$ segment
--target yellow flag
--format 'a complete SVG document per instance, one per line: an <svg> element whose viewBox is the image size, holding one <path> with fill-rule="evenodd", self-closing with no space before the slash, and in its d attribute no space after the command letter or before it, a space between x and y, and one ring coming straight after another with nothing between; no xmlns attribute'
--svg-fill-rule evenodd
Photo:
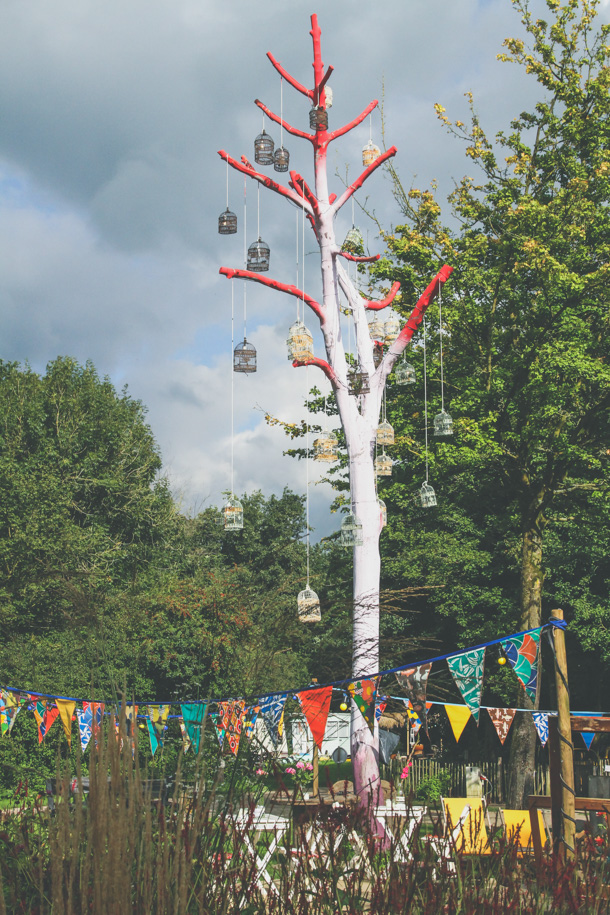
<svg viewBox="0 0 610 915"><path fill-rule="evenodd" d="M449 719L456 741L458 742L467 723L471 715L470 709L465 705L445 705L445 709Z"/></svg>
<svg viewBox="0 0 610 915"><path fill-rule="evenodd" d="M76 701L74 700L61 699L57 698L55 701L69 745L71 746L71 738L72 718L76 705Z"/></svg>

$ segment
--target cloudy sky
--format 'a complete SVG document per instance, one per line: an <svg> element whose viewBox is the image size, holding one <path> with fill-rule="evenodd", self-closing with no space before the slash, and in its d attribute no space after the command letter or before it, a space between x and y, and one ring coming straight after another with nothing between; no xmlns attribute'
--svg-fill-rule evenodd
<svg viewBox="0 0 610 915"><path fill-rule="evenodd" d="M219 265L243 265L243 177L230 174L228 200L241 219L237 236L218 236L217 217L225 206L226 170L216 150L252 157L252 144L263 123L254 97L279 110L280 80L265 56L270 50L301 82L312 83L310 13L318 12L324 63L334 65L331 127L352 119L372 99L384 96L388 143L398 146L397 166L404 180L423 186L436 178L443 193L467 170L462 147L443 132L432 105L440 101L454 119L468 115L464 93L472 89L483 125L492 133L533 102L535 88L517 67L495 61L504 38L522 31L509 0L389 0L381 4L352 0L334 0L324 9L299 0L215 0L0 0L0 357L32 364L40 372L58 354L92 361L100 372L144 402L174 492L186 512L222 502L222 492L230 488L231 418L231 282L218 276ZM252 285L247 290L248 335L259 352L258 374L235 376L235 491L305 489L305 467L281 454L287 443L281 431L265 425L262 409L284 420L299 419L307 386L325 384L311 371L291 369L284 340L295 315L295 301ZM266 191L260 200L260 232L272 249L271 275L295 283L295 210ZM361 149L369 136L369 122L334 144L329 170L354 177L361 171ZM387 181L379 171L366 186L370 201L386 226L399 219ZM331 493L326 485L312 485L312 516L319 535L339 524L327 514ZM285 86L284 116L307 130L308 102ZM292 167L311 178L311 147L286 135ZM315 296L320 270L306 236L305 286ZM247 188L247 243L256 239L257 211L256 187ZM372 250L376 249L375 226L357 217ZM235 307L241 327L243 284L235 284ZM339 216L338 238L350 227L351 211ZM373 138L380 141L380 117L373 114ZM280 129L268 124L268 131L278 142Z"/></svg>

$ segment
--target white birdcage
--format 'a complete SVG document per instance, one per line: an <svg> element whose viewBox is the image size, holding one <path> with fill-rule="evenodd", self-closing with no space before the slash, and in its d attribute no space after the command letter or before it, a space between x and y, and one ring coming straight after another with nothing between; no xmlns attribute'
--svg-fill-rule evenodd
<svg viewBox="0 0 610 915"><path fill-rule="evenodd" d="M387 319L384 326L384 337L383 341L385 345L389 346L396 340L400 333L400 321L395 317L393 316Z"/></svg>
<svg viewBox="0 0 610 915"><path fill-rule="evenodd" d="M344 252L356 255L362 255L364 252L364 240L361 231L353 225L347 233L343 242L341 249Z"/></svg>
<svg viewBox="0 0 610 915"><path fill-rule="evenodd" d="M354 513L350 512L345 517L341 524L340 541L341 546L349 548L350 547L359 546L363 544L363 526Z"/></svg>
<svg viewBox="0 0 610 915"><path fill-rule="evenodd" d="M320 602L317 594L308 586L298 594L297 605L298 620L302 623L313 623L321 621Z"/></svg>
<svg viewBox="0 0 610 915"><path fill-rule="evenodd" d="M394 374L396 384L407 385L414 384L416 380L416 375L414 367L409 363L405 361L402 361L395 365Z"/></svg>
<svg viewBox="0 0 610 915"><path fill-rule="evenodd" d="M376 442L380 445L393 445L395 439L394 430L390 423L386 420L384 420L378 425L376 433Z"/></svg>
<svg viewBox="0 0 610 915"><path fill-rule="evenodd" d="M303 323L299 320L289 327L289 332L287 340L288 354L289 361L303 362L313 357L313 336Z"/></svg>
<svg viewBox="0 0 610 915"><path fill-rule="evenodd" d="M434 417L434 436L448 436L453 435L453 421L450 415L444 410L443 410Z"/></svg>
<svg viewBox="0 0 610 915"><path fill-rule="evenodd" d="M370 166L381 154L380 148L370 140L362 149L362 162L365 167Z"/></svg>
<svg viewBox="0 0 610 915"><path fill-rule="evenodd" d="M422 507L428 508L437 506L437 499L433 488L426 480L422 485L420 491L420 498Z"/></svg>
<svg viewBox="0 0 610 915"><path fill-rule="evenodd" d="M372 340L379 342L383 342L385 337L385 325L382 319L377 314L375 316L368 326L370 336Z"/></svg>
<svg viewBox="0 0 610 915"><path fill-rule="evenodd" d="M392 476L392 460L384 453L375 459L375 471L378 476Z"/></svg>
<svg viewBox="0 0 610 915"><path fill-rule="evenodd" d="M243 506L239 500L232 496L228 499L223 508L224 526L224 530L242 530L244 518L243 511Z"/></svg>
<svg viewBox="0 0 610 915"><path fill-rule="evenodd" d="M335 434L331 432L321 432L319 436L313 441L314 457L315 461L332 462L338 460L338 440Z"/></svg>

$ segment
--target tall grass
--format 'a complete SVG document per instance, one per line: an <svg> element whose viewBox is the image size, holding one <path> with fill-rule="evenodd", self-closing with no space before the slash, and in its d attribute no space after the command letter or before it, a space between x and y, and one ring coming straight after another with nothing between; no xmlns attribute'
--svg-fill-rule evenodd
<svg viewBox="0 0 610 915"><path fill-rule="evenodd" d="M602 913L610 911L604 888L609 848L585 844L575 867L562 867L548 855L537 870L532 859L519 856L516 846L501 840L491 855L459 860L456 875L444 874L424 833L414 837L414 858L405 864L398 860L395 842L384 851L370 831L367 819L341 809L331 809L312 838L307 823L291 827L269 862L274 888L266 892L257 884L255 861L246 846L248 828L235 818L237 799L222 799L202 766L186 791L177 772L171 801L166 807L158 803L122 721L118 737L112 727L92 750L89 796L85 804L81 793L70 799L68 774L58 768L56 814L51 816L45 803L25 804L5 815L0 830L0 913L127 915L156 913L222 915L236 912L287 915L350 915L354 913L430 915L472 913ZM344 839L353 828L361 840L360 850ZM270 836L260 835L258 849L261 855ZM249 802L253 816L255 800Z"/></svg>

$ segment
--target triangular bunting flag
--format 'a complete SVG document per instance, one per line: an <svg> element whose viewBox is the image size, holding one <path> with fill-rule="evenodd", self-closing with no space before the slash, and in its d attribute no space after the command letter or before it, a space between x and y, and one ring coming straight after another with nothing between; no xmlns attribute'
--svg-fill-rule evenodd
<svg viewBox="0 0 610 915"><path fill-rule="evenodd" d="M147 706L149 717L147 720L147 724L149 735L151 739L151 751L153 756L159 746L163 747L163 736L170 709L170 704L155 704ZM155 738L154 743L151 734L151 727L154 732Z"/></svg>
<svg viewBox="0 0 610 915"><path fill-rule="evenodd" d="M374 732L376 695L378 678L372 678L359 680L349 684L347 688L347 691L359 709L371 731Z"/></svg>
<svg viewBox="0 0 610 915"><path fill-rule="evenodd" d="M221 719L220 710L215 712L210 712L209 716L214 726L215 730L219 743L220 748L224 747L223 746L225 734L226 733L224 727L222 726Z"/></svg>
<svg viewBox="0 0 610 915"><path fill-rule="evenodd" d="M157 730L154 724L149 717L146 721L151 747L151 753L153 757L161 742L159 738Z"/></svg>
<svg viewBox="0 0 610 915"><path fill-rule="evenodd" d="M485 652L484 647L449 657L447 661L450 671L473 717L478 725L484 666Z"/></svg>
<svg viewBox="0 0 610 915"><path fill-rule="evenodd" d="M280 739L282 735L284 707L287 697L287 692L280 695L261 697L260 702L260 713L273 744L277 748Z"/></svg>
<svg viewBox="0 0 610 915"><path fill-rule="evenodd" d="M64 731L70 747L71 747L71 738L72 718L76 705L76 700L61 699L57 698L55 701L59 712Z"/></svg>
<svg viewBox="0 0 610 915"><path fill-rule="evenodd" d="M238 754L239 743L245 712L245 702L242 700L235 700L218 703L219 713L222 727L226 735L231 750L234 756Z"/></svg>
<svg viewBox="0 0 610 915"><path fill-rule="evenodd" d="M378 723L387 705L387 697L378 697L377 703L375 709L375 719Z"/></svg>
<svg viewBox="0 0 610 915"><path fill-rule="evenodd" d="M0 690L0 734L4 736L9 734L13 726L21 707L21 703L26 700L18 693L8 690Z"/></svg>
<svg viewBox="0 0 610 915"><path fill-rule="evenodd" d="M297 696L315 742L320 750L322 744L329 712L332 693L332 686L322 688L307 690L298 693Z"/></svg>
<svg viewBox="0 0 610 915"><path fill-rule="evenodd" d="M134 730L136 725L138 712L138 705L131 703L126 703L125 709L126 729L127 736L133 736Z"/></svg>
<svg viewBox="0 0 610 915"><path fill-rule="evenodd" d="M201 734L207 706L206 703L200 702L195 703L187 703L181 705L181 710L186 731L196 754L199 752Z"/></svg>
<svg viewBox="0 0 610 915"><path fill-rule="evenodd" d="M456 741L458 742L468 721L471 716L470 710L467 706L455 705L445 705L445 709L449 719Z"/></svg>
<svg viewBox="0 0 610 915"><path fill-rule="evenodd" d="M496 730L502 746L505 741L513 721L516 713L514 709L506 708L488 708L487 710Z"/></svg>
<svg viewBox="0 0 610 915"><path fill-rule="evenodd" d="M76 710L77 719L79 727L79 733L82 751L84 753L88 745L91 738L93 726L93 712L92 703L88 702L83 702L83 710Z"/></svg>
<svg viewBox="0 0 610 915"><path fill-rule="evenodd" d="M427 733L426 706L426 694L428 677L432 666L431 662L419 666L403 670L396 673L397 682L405 689L409 700L420 721L423 723L425 732Z"/></svg>
<svg viewBox="0 0 610 915"><path fill-rule="evenodd" d="M192 745L185 726L183 721L180 721L179 724L181 732L183 744L183 753L186 754Z"/></svg>
<svg viewBox="0 0 610 915"><path fill-rule="evenodd" d="M249 740L252 738L256 721L261 710L261 706L257 704L247 708L244 721L244 731L247 739Z"/></svg>
<svg viewBox="0 0 610 915"><path fill-rule="evenodd" d="M548 723L549 716L547 713L534 711L532 714L534 724L543 748L545 746L548 740L548 734L549 730Z"/></svg>
<svg viewBox="0 0 610 915"><path fill-rule="evenodd" d="M55 720L59 716L59 711L57 707L49 708L46 699L35 698L34 714L38 727L39 744L43 741Z"/></svg>
<svg viewBox="0 0 610 915"><path fill-rule="evenodd" d="M581 735L586 746L588 750L590 749L593 741L595 737L595 732L581 732Z"/></svg>
<svg viewBox="0 0 610 915"><path fill-rule="evenodd" d="M523 684L530 699L534 701L536 697L537 683L538 655L541 629L502 641L501 643L509 663Z"/></svg>

